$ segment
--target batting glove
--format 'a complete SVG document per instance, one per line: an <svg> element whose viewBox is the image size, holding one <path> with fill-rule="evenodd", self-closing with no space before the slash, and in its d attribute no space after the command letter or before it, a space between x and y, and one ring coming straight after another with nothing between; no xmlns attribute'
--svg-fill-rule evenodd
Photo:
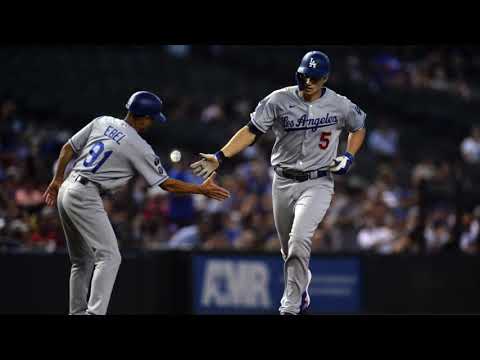
<svg viewBox="0 0 480 360"><path fill-rule="evenodd" d="M342 175L346 173L348 171L354 160L354 156L348 152L346 152L341 156L339 156L335 158L332 162L329 167L330 172L331 172L338 175Z"/></svg>
<svg viewBox="0 0 480 360"><path fill-rule="evenodd" d="M199 153L202 159L190 165L193 170L194 175L199 176L205 179L209 177L219 166L220 164L217 158L214 154L207 154Z"/></svg>

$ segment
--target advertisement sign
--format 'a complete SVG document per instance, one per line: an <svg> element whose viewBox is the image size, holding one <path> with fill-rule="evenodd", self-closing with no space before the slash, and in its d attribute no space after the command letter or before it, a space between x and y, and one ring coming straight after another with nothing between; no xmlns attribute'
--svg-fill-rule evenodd
<svg viewBox="0 0 480 360"><path fill-rule="evenodd" d="M193 308L195 314L277 314L284 288L283 269L283 261L280 256L240 256L194 255L192 268L194 281L193 292ZM311 258L310 268L312 272L312 280L309 287L311 302L309 313L313 314L330 313L354 313L360 311L360 278L359 261L354 258L342 258L322 259Z"/></svg>

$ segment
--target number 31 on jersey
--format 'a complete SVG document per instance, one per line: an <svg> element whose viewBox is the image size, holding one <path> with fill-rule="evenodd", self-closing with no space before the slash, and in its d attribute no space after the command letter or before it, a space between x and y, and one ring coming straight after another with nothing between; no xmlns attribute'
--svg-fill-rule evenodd
<svg viewBox="0 0 480 360"><path fill-rule="evenodd" d="M103 152L103 156L100 160L91 170L92 173L96 173L98 170L106 161L111 155L113 152L112 150L104 152L104 146L103 142L99 141L96 141L92 146L87 157L85 159L83 163L83 166L88 167L92 166L100 156Z"/></svg>

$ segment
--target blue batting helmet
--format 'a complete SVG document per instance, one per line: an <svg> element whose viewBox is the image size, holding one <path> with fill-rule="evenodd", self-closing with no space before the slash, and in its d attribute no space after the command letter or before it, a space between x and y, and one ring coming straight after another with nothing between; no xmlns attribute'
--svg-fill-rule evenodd
<svg viewBox="0 0 480 360"><path fill-rule="evenodd" d="M126 107L133 115L138 116L148 116L161 123L166 122L166 118L162 112L163 104L162 100L159 97L152 93L147 91L140 91L133 94L129 99L126 105Z"/></svg>
<svg viewBox="0 0 480 360"><path fill-rule="evenodd" d="M330 61L327 55L322 52L318 51L312 51L305 54L297 70L296 77L297 83L300 89L303 90L305 83L305 78L318 79L327 76L330 72Z"/></svg>

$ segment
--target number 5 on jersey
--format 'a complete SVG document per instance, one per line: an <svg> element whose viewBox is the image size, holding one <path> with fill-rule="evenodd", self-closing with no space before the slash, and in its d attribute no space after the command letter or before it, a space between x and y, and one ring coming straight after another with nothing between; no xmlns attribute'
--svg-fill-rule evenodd
<svg viewBox="0 0 480 360"><path fill-rule="evenodd" d="M97 142L93 144L91 150L90 148L89 154L85 159L83 163L83 166L88 167L92 166L98 158L104 151L104 145L101 141L97 141ZM110 150L111 151L106 151L103 155L102 159L97 163L95 167L91 169L91 173L96 173L98 170L105 162L111 155L114 152Z"/></svg>
<svg viewBox="0 0 480 360"><path fill-rule="evenodd" d="M330 142L330 140L331 132L322 132L320 135L320 143L319 145L320 149L325 150L328 146Z"/></svg>

